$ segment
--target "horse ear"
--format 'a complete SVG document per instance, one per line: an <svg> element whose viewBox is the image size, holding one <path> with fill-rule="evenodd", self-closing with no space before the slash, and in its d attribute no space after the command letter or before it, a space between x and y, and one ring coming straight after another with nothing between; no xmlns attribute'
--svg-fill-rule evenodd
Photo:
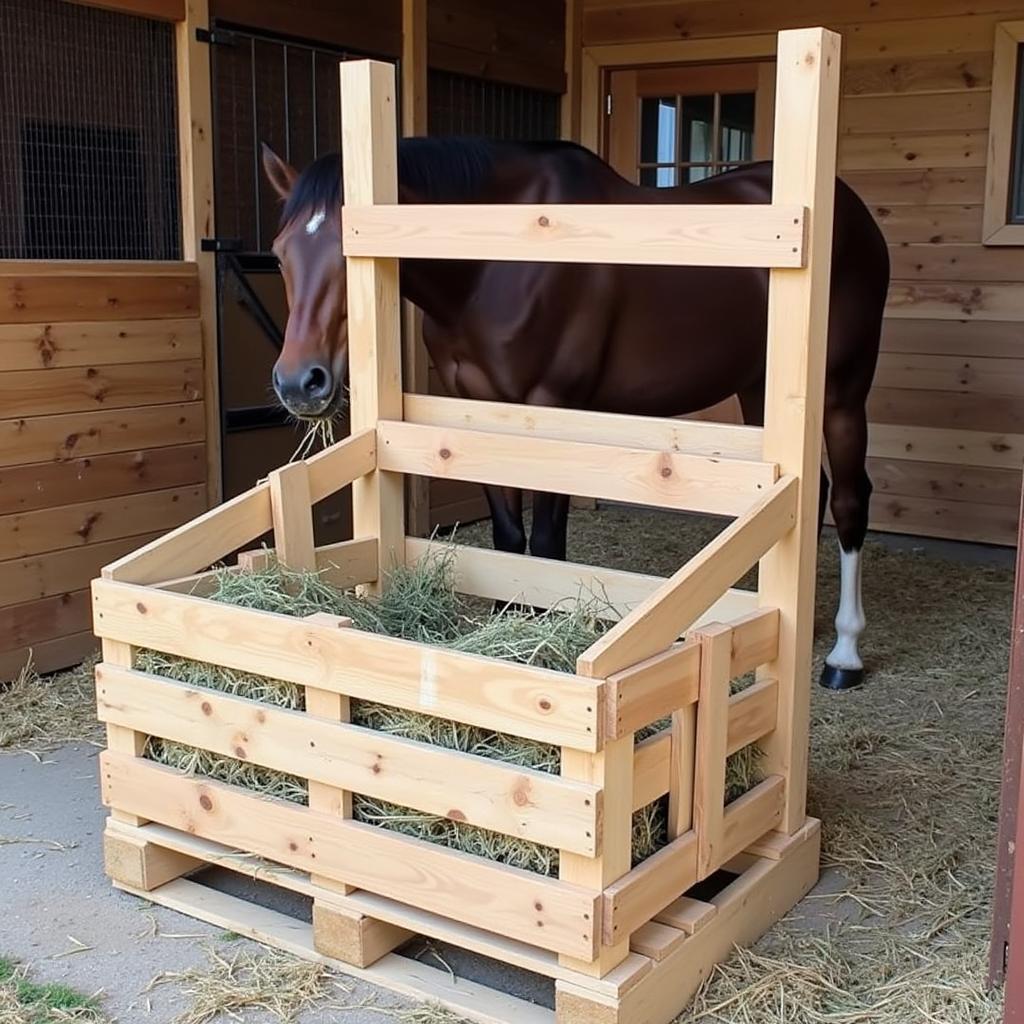
<svg viewBox="0 0 1024 1024"><path fill-rule="evenodd" d="M266 143L261 143L262 161L265 173L271 185L282 199L287 199L298 176L298 172L286 162L279 157Z"/></svg>

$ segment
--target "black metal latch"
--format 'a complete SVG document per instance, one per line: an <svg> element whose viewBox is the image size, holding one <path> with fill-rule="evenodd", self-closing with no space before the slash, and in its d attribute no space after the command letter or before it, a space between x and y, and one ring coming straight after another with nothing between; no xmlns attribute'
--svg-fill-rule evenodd
<svg viewBox="0 0 1024 1024"><path fill-rule="evenodd" d="M227 252L240 252L243 247L241 238L219 238L201 238L201 251L206 252L222 253Z"/></svg>
<svg viewBox="0 0 1024 1024"><path fill-rule="evenodd" d="M221 45L236 46L238 41L235 33L221 29L212 29L196 28L196 37L198 41L212 45Z"/></svg>

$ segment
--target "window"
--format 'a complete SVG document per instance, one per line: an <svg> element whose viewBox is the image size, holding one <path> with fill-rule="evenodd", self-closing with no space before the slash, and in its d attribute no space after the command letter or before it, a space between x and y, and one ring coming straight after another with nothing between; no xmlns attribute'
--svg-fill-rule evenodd
<svg viewBox="0 0 1024 1024"><path fill-rule="evenodd" d="M178 259L181 252L173 24L54 0L0 0L0 259Z"/></svg>
<svg viewBox="0 0 1024 1024"><path fill-rule="evenodd" d="M987 171L984 216L984 240L987 245L1024 245L1024 21L1000 23L996 28L991 106L989 160Z"/></svg>
<svg viewBox="0 0 1024 1024"><path fill-rule="evenodd" d="M512 141L544 141L560 138L560 95L532 88L507 84L431 69L428 82L428 130L431 135L480 135Z"/></svg>

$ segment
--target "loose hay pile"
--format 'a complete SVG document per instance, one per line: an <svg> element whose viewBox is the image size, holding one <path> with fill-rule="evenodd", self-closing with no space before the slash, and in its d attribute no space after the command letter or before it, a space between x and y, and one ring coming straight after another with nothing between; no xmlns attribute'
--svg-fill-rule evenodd
<svg viewBox="0 0 1024 1024"><path fill-rule="evenodd" d="M371 598L336 589L315 572L294 573L276 565L256 571L218 573L211 600L302 617L319 611L349 617L357 629L479 655L571 673L578 657L608 628L596 598L582 596L543 613L529 614L507 608L493 614L455 591L450 556L434 555L393 573L380 597ZM363 700L351 701L352 723L363 727L552 774L559 773L559 747ZM354 794L353 817L362 822L545 875L558 874L558 850L462 822ZM298 803L307 802L306 780L181 744L152 738L147 745L146 756L163 764ZM135 658L139 669L294 710L304 707L301 686L143 650ZM667 842L667 800L663 798L635 812L633 820L633 859L636 864ZM752 746L730 757L727 775L727 799L733 799L757 783L760 752ZM639 735L649 735L668 723L658 723Z"/></svg>

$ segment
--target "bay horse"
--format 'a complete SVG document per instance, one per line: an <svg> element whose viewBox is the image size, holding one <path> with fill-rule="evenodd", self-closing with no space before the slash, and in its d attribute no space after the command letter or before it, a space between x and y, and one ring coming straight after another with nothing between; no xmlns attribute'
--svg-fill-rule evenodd
<svg viewBox="0 0 1024 1024"><path fill-rule="evenodd" d="M667 417L696 412L737 394L746 423L763 425L768 273L754 269L420 260L400 262L400 292L423 311L423 338L448 393L462 398ZM823 670L822 684L837 690L857 685L864 679L857 642L866 624L861 599L861 552L867 528L871 485L866 470L866 401L875 371L889 277L888 247L869 210L849 187L837 181L824 411L824 437L831 474L831 506L840 544L841 596L835 623L838 637ZM658 189L632 185L591 152L570 142L514 143L480 139L410 138L398 143L399 203L770 203L772 172L769 162L747 166L682 187ZM284 202L280 230L273 244L284 277L289 311L282 351L273 371L273 386L284 408L303 421L335 417L345 400L347 379L346 282L341 236L342 172L338 154L320 157L300 174L264 145L263 164L268 180ZM565 559L569 498L563 495L535 494L529 551L536 556ZM487 487L495 549L523 554L527 548L521 491ZM820 515L824 515L829 482L823 470Z"/></svg>

